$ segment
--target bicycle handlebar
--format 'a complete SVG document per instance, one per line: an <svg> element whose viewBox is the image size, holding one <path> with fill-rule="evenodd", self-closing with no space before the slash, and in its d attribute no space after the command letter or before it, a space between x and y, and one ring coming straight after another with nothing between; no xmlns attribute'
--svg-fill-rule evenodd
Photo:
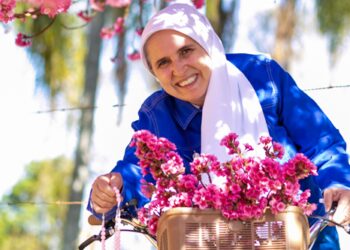
<svg viewBox="0 0 350 250"><path fill-rule="evenodd" d="M157 245L156 238L149 233L146 226L141 225L135 218L130 211L130 207L135 205L135 203L127 203L121 210L121 223L124 225L131 225L133 229L122 229L119 231L129 232L140 233L144 235L152 244L157 249ZM350 235L350 225L344 226L329 219L330 216L334 214L338 203L333 203L331 210L327 212L324 217L320 216L309 216L309 218L314 218L319 220L310 227L310 242L309 249L311 249L315 242L320 232L330 223L331 223L342 228ZM101 241L101 231L98 235L94 235L89 238L79 245L79 250L82 250L95 241ZM107 239L115 233L115 221L111 220L107 221L105 225L106 233L105 237ZM88 219L89 225L101 225L102 221L91 214Z"/></svg>
<svg viewBox="0 0 350 250"><path fill-rule="evenodd" d="M101 233L100 231L98 235L94 235L90 237L82 243L79 246L79 250L83 250L84 249L89 245L95 241L101 241ZM114 232L115 222L112 220L108 221L107 222L105 225L105 230L106 228L105 235L105 239L107 239L114 234ZM96 218L95 220L97 223L98 219L95 217Z"/></svg>
<svg viewBox="0 0 350 250"><path fill-rule="evenodd" d="M132 200L123 206L121 210L121 223L124 225L130 225L134 229L122 229L119 231L127 232L140 233L144 235L155 247L157 246L156 242L156 238L149 233L146 226L141 225L135 218L136 217L132 212L135 208L137 204L136 200ZM115 232L115 220L113 219L105 222L105 240L112 236ZM80 244L78 250L83 250L84 249L95 241L102 241L101 234L101 230L98 234L90 237ZM88 221L90 225L101 225L102 221L98 218L93 215L89 215Z"/></svg>

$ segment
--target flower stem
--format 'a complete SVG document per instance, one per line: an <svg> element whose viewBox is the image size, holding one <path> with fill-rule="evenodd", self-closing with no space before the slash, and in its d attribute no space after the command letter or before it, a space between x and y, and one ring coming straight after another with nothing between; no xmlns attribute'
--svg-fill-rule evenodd
<svg viewBox="0 0 350 250"><path fill-rule="evenodd" d="M26 35L27 38L32 38L36 37L40 35L50 28L55 21L56 20L56 16L55 19L54 17L48 25L38 32L32 35Z"/></svg>

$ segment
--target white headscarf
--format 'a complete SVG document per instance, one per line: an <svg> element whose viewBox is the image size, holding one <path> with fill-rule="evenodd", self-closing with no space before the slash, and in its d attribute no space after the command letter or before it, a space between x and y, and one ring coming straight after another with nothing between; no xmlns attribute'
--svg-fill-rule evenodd
<svg viewBox="0 0 350 250"><path fill-rule="evenodd" d="M141 40L141 57L145 66L149 69L145 56L144 46L148 38L157 31L168 29L174 30L182 33L190 37L203 47L210 57L212 61L213 65L210 81L206 95L203 110L201 133L201 153L208 153L216 155L220 161L224 161L228 159L227 153L224 147L219 145L220 140L230 132L234 132L239 135L240 142L250 143L254 148L260 135L268 135L268 130L261 106L254 90L250 83L240 70L227 60L222 43L207 18L198 11L194 6L184 3L173 3L154 15L147 24L143 32Z"/></svg>

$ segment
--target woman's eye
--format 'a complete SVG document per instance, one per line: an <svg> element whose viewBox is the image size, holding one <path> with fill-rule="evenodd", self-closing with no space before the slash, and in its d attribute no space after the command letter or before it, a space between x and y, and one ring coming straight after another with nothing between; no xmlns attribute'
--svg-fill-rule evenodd
<svg viewBox="0 0 350 250"><path fill-rule="evenodd" d="M191 48L185 48L183 49L182 49L180 53L182 56L186 56L187 55L194 50Z"/></svg>
<svg viewBox="0 0 350 250"><path fill-rule="evenodd" d="M165 66L168 62L168 60L162 60L158 62L157 67L160 68Z"/></svg>

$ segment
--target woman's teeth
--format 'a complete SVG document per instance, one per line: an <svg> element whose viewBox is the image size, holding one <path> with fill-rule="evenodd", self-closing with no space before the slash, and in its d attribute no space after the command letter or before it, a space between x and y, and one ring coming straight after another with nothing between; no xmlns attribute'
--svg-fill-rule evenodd
<svg viewBox="0 0 350 250"><path fill-rule="evenodd" d="M191 77L190 77L187 79L179 83L178 85L182 87L186 86L192 83L196 80L196 75L195 75Z"/></svg>

